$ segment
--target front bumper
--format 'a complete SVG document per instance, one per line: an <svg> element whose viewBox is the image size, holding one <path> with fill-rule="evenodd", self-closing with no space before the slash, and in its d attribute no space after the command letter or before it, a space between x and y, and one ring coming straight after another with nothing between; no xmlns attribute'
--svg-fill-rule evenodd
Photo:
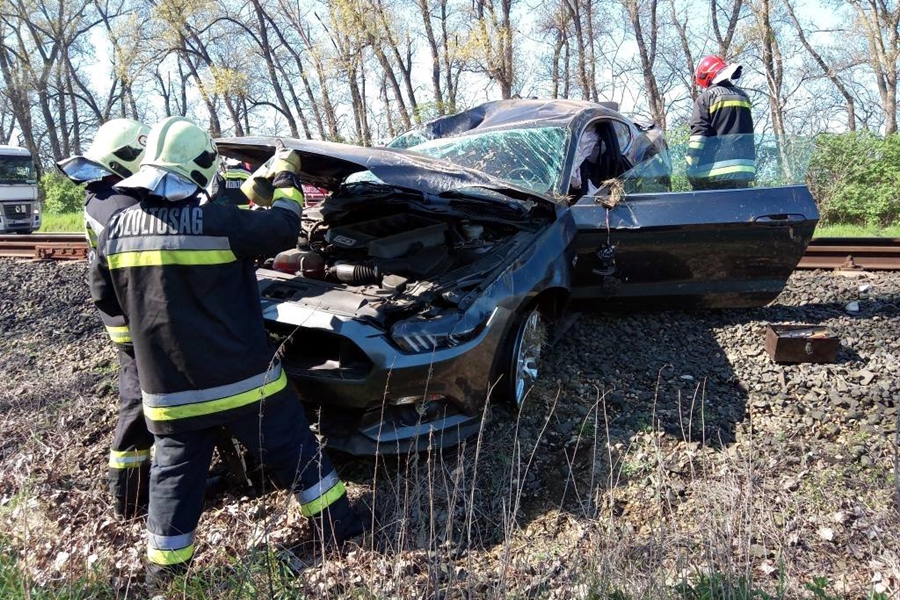
<svg viewBox="0 0 900 600"><path fill-rule="evenodd" d="M490 316L483 331L473 339L456 346L419 354L404 353L393 345L383 330L358 319L301 304L263 300L263 314L270 328L291 336L283 348L282 364L307 404L311 422L330 447L354 454L401 453L454 445L478 430L489 391L491 372L513 313L498 306Z"/></svg>
<svg viewBox="0 0 900 600"><path fill-rule="evenodd" d="M11 219L0 216L0 231L6 232L27 231L33 231L39 229L41 223L41 219L39 215L35 215L22 219Z"/></svg>

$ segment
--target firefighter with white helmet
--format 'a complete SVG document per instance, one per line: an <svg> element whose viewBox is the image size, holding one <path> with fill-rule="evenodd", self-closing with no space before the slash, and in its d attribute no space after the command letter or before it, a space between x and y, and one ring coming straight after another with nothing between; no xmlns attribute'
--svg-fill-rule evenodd
<svg viewBox="0 0 900 600"><path fill-rule="evenodd" d="M153 437L148 430L143 416L141 391L131 338L126 322L121 315L110 315L101 310L100 314L108 334L117 347L119 364L119 403L117 421L108 462L109 485L116 514L127 518L144 513L148 502L150 455ZM137 197L114 189L114 185L137 171L144 152L149 128L135 120L122 118L108 121L99 128L89 149L82 155L73 156L58 163L60 170L75 183L85 184L84 220L86 236L93 256L97 241L114 213L138 203Z"/></svg>
<svg viewBox="0 0 900 600"><path fill-rule="evenodd" d="M98 257L91 269L92 298L103 310L124 315L130 326L141 377L144 414L157 443L151 477L148 522L148 578L153 585L186 568L194 555L195 531L202 512L205 476L211 460L218 426L223 426L294 492L304 514L312 519L314 537L333 547L362 532L362 522L351 508L343 484L309 428L298 397L292 390L265 333L253 259L296 246L303 200L295 174L299 169L299 154L282 151L277 154L270 211L251 211L199 201L220 163L217 148L207 133L185 118L173 117L156 124L149 134L147 151L138 173L120 183L120 187L141 195L141 203L116 215L99 240Z"/></svg>
<svg viewBox="0 0 900 600"><path fill-rule="evenodd" d="M729 64L719 56L705 56L700 62L695 75L695 81L703 90L695 101L690 125L691 133L687 155L687 175L694 189L721 189L747 187L754 181L756 172L751 103L746 92L733 83L742 75L742 66L734 63Z"/></svg>

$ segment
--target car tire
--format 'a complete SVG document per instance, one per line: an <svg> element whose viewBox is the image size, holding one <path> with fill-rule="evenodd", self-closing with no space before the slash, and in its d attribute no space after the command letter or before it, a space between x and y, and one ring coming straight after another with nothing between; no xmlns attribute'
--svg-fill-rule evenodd
<svg viewBox="0 0 900 600"><path fill-rule="evenodd" d="M494 392L496 397L519 410L522 406L539 375L541 355L547 344L547 323L540 311L534 307L530 307L517 316L505 341L504 350L493 380L497 382Z"/></svg>

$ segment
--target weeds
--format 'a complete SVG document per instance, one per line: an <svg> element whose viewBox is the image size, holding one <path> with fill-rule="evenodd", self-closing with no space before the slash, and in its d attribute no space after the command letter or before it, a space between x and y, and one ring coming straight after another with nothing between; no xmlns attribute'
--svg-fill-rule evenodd
<svg viewBox="0 0 900 600"><path fill-rule="evenodd" d="M823 472L800 478L796 495L784 497L771 463L762 460L753 429L737 443L712 447L704 437L709 410L704 381L699 381L691 398L672 399L680 419L675 437L662 431L658 397L640 420L644 426L629 437L612 438L606 390L597 389L595 397L582 399L584 409L572 420L562 391L536 387L518 414L500 420L488 403L479 435L453 451L430 450L405 457L385 457L353 463L361 474L349 484L351 498L374 506L373 529L344 557L329 556L291 570L280 550L287 538L305 532L286 491L273 492L256 500L230 498L219 511L206 511L193 572L172 584L171 596L184 599L316 598L417 600L421 598L523 598L621 600L785 600L804 597L837 600L848 589L866 589L867 580L838 584L817 575L829 572L827 563L810 562L811 551L820 546L823 556L832 556L815 533L823 519L846 501L827 495L838 483ZM67 533L42 526L45 507L32 507L39 484L7 500L3 523L25 533L0 545L0 598L21 599L142 598L141 590L114 588L107 583L117 571L107 560L96 575L54 573L46 563ZM891 549L894 514L871 516L861 501L856 522L873 521L864 534L872 547ZM565 417L573 421L565 436L551 440L552 424ZM887 592L869 592L868 600L888 600ZM261 519L246 516L253 506L263 509ZM884 568L886 586L892 584L890 563ZM42 586L31 583L42 567ZM784 516L778 525L769 516L776 512ZM32 441L35 452L51 450ZM33 547L43 552L24 560ZM121 536L106 543L122 545Z"/></svg>
<svg viewBox="0 0 900 600"><path fill-rule="evenodd" d="M43 586L38 586L22 573L16 553L9 541L4 537L0 537L0 598L7 600L100 600L116 598L113 589L91 574L85 575L73 581L57 585Z"/></svg>

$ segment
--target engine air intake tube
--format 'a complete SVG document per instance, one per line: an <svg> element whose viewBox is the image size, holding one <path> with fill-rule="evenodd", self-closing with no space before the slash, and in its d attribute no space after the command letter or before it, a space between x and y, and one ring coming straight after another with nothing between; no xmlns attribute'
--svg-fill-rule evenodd
<svg viewBox="0 0 900 600"><path fill-rule="evenodd" d="M379 282L381 275L376 267L364 264L348 264L337 264L329 269L329 273L342 282L357 285L363 285Z"/></svg>

